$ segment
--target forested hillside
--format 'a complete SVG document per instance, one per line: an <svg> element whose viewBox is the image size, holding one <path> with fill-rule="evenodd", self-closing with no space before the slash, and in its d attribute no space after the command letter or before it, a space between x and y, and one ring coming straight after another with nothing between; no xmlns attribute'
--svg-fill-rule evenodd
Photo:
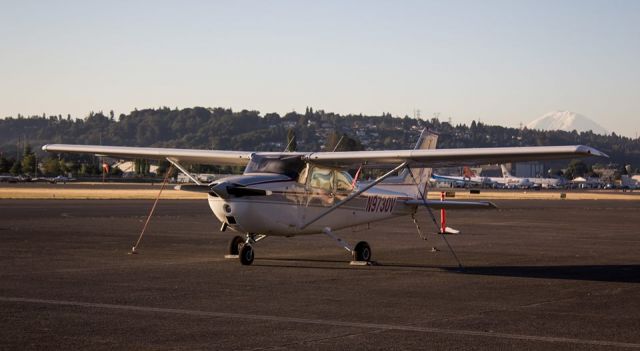
<svg viewBox="0 0 640 351"><path fill-rule="evenodd" d="M112 114L92 113L84 119L75 119L70 116L37 116L0 119L0 150L5 158L16 157L18 149L29 143L37 153L43 143L66 143L220 149L239 150L280 151L286 147L287 134L290 129L296 134L297 149L301 151L322 150L329 137L331 144L337 135L346 134L357 141L362 149L392 149L411 148L422 128L430 128L440 133L439 148L519 146L584 144L595 147L609 154L612 162L640 167L640 140L618 136L614 134L606 136L591 133L561 132L549 132L492 126L474 122L469 125L454 125L434 119L426 121L407 117L399 118L386 114L379 116L347 115L343 116L309 108L303 113L292 112L283 116L273 113L262 115L258 112L245 110L236 112L229 109L196 107L181 109L166 108L137 110L116 117Z"/></svg>

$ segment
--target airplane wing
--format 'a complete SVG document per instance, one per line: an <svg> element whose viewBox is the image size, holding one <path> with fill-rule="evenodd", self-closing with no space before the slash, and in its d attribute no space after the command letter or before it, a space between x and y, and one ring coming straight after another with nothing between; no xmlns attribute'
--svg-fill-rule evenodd
<svg viewBox="0 0 640 351"><path fill-rule="evenodd" d="M138 158L162 160L170 158L176 161L201 164L222 165L247 165L253 152L239 151L205 150L187 149L160 148L142 147L103 146L93 145L47 144L42 147L43 151L61 153L78 153L93 154L97 156L103 156L127 158Z"/></svg>
<svg viewBox="0 0 640 351"><path fill-rule="evenodd" d="M468 165L487 164L527 161L562 159L593 156L609 157L607 155L591 147L579 145L571 146L548 146L526 147L480 148L403 150L379 151L322 152L311 153L302 157L307 161L318 164L335 167L348 167L362 165L368 166L397 165L407 161L410 166L431 167L444 167Z"/></svg>
<svg viewBox="0 0 640 351"><path fill-rule="evenodd" d="M411 166L441 167L484 164L540 160L562 159L593 156L609 156L593 148L586 146L578 145L576 146L550 146L528 147L442 149L391 150L387 151L364 151L296 153L260 152L254 154L263 155L297 154L301 156L303 160L322 165L336 167L349 167L363 165L370 167L379 166L397 165L406 161ZM52 152L84 153L105 156L127 158L142 158L162 160L168 158L178 161L202 164L225 165L246 165L254 153L246 151L235 151L134 147L87 145L49 144L42 147L43 151Z"/></svg>

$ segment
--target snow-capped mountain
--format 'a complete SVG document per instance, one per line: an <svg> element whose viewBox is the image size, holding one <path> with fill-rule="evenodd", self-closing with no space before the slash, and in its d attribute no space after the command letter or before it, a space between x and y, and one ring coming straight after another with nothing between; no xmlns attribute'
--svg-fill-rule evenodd
<svg viewBox="0 0 640 351"><path fill-rule="evenodd" d="M565 111L552 111L530 122L525 126L529 129L548 130L556 130L571 131L575 130L579 132L592 131L596 134L608 134L607 130L595 122L588 118L575 112Z"/></svg>

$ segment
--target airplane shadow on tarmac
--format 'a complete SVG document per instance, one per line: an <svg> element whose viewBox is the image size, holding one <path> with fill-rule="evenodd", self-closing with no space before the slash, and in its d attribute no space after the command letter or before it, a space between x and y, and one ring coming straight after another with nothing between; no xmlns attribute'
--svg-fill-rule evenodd
<svg viewBox="0 0 640 351"><path fill-rule="evenodd" d="M496 266L474 267L466 267L460 273L467 274L531 278L574 280L631 283L640 283L640 265L568 265L566 266ZM450 270L459 271L458 267Z"/></svg>
<svg viewBox="0 0 640 351"><path fill-rule="evenodd" d="M437 270L460 274L495 276L531 278L611 282L632 283L640 283L640 265L570 265L548 266L474 266L461 268L450 266L419 265L378 262L371 269L378 267L387 270L391 269L416 271L427 270L431 272ZM283 263L267 263L262 267L279 267L313 269L352 269L357 267L348 266L348 261L308 259L272 258L268 258L264 261L281 262ZM343 266L317 266L317 263L337 263L346 264Z"/></svg>

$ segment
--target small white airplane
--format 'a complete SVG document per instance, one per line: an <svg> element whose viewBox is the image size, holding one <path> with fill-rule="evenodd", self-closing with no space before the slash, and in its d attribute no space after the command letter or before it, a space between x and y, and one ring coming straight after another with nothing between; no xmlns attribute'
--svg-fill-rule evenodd
<svg viewBox="0 0 640 351"><path fill-rule="evenodd" d="M477 176L469 167L465 166L463 169L463 176L456 176L444 175L433 173L432 176L432 181L439 182L448 182L463 185L473 184L476 185L493 186L497 182L491 177L487 177Z"/></svg>
<svg viewBox="0 0 640 351"><path fill-rule="evenodd" d="M42 146L43 151L58 153L82 153L121 158L143 158L168 161L199 185L208 187L208 204L215 215L222 223L222 232L228 228L246 235L233 237L228 254L237 256L243 265L251 265L254 259L253 245L268 236L327 235L352 254L355 261L368 262L373 258L370 246L364 240L352 246L335 235L334 231L402 216L415 216L419 206L434 209L486 209L496 207L489 202L451 201L427 200L427 187L432 167L447 167L520 161L559 159L593 156L607 156L596 149L586 146L562 146L444 149L435 149L437 134L423 131L415 149L404 150L335 152L258 152L80 145L51 144ZM243 174L219 179L209 184L202 184L185 170L182 163L246 166ZM356 182L346 170L360 167L393 168L371 182Z"/></svg>
<svg viewBox="0 0 640 351"><path fill-rule="evenodd" d="M516 177L512 175L505 165L501 165L501 168L503 176L502 181L498 182L508 187L525 188L541 187L544 188L551 188L560 186L564 184L563 180L558 178L542 178L536 177L532 178L524 177Z"/></svg>

